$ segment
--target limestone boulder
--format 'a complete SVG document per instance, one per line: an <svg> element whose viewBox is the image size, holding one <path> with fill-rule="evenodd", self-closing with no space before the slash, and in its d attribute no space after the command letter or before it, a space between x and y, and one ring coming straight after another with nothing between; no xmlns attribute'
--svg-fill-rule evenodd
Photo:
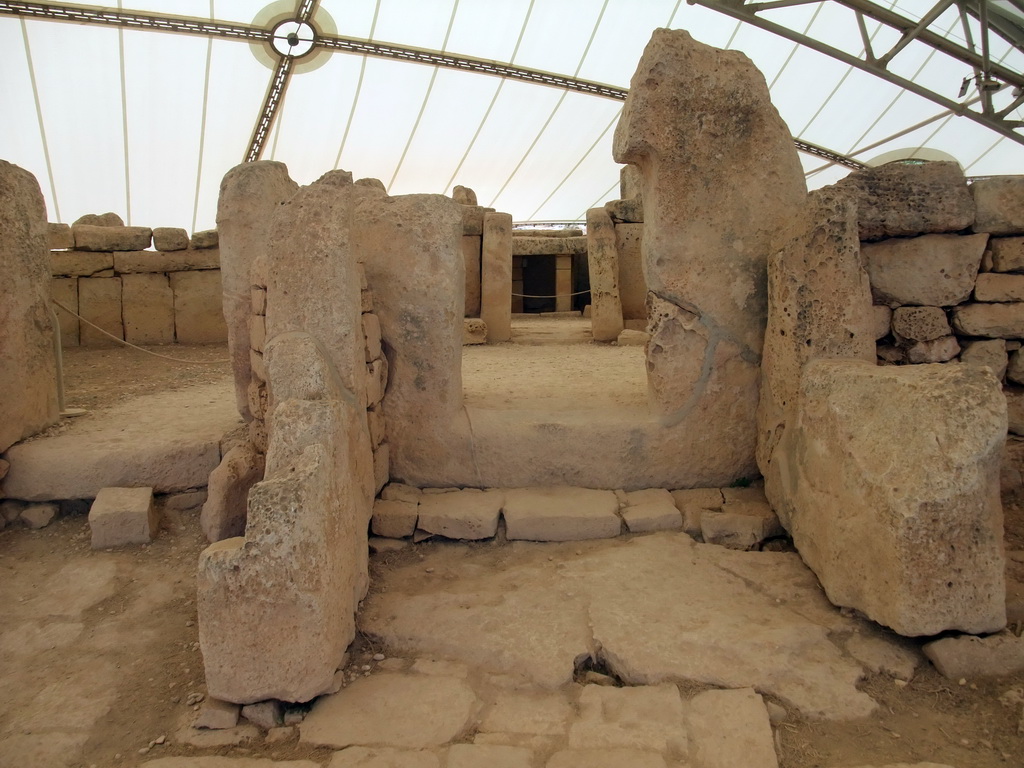
<svg viewBox="0 0 1024 768"><path fill-rule="evenodd" d="M971 187L977 211L974 231L1000 235L1009 235L1024 234L1024 176L1002 176L979 180L973 183Z"/></svg>
<svg viewBox="0 0 1024 768"><path fill-rule="evenodd" d="M235 382L235 396L240 414L248 421L252 416L248 404L247 390L251 378L248 318L252 311L251 298L251 267L258 257L266 254L269 232L274 212L298 190L298 185L288 177L287 167L282 163L270 161L258 161L237 166L229 171L221 182L217 213L217 221L220 245L221 279L223 295L223 312L226 324L229 350Z"/></svg>
<svg viewBox="0 0 1024 768"><path fill-rule="evenodd" d="M971 366L876 367L853 361L817 360L807 364L800 388L797 419L787 430L772 459L780 481L777 493L789 500L788 529L802 558L816 573L832 603L853 608L904 635L929 635L951 629L988 633L1002 628L1006 622L1002 514L999 493L999 464L1006 433L1006 403L998 383L989 371Z"/></svg>
<svg viewBox="0 0 1024 768"><path fill-rule="evenodd" d="M960 361L966 365L983 366L989 369L998 380L1002 380L1007 370L1008 360L1005 344L1000 338L990 340L978 340L966 342L960 356Z"/></svg>
<svg viewBox="0 0 1024 768"><path fill-rule="evenodd" d="M889 237L905 237L928 233L958 232L971 226L975 219L975 205L963 172L955 162L931 162L924 164L892 163L855 172L839 182L838 186L849 189L856 197L860 239L869 241Z"/></svg>
<svg viewBox="0 0 1024 768"><path fill-rule="evenodd" d="M960 304L969 298L974 287L988 238L983 234L961 236L953 235L931 234L913 238L895 239L865 244L862 249L862 256L869 275L875 302L895 307L900 305L949 306Z"/></svg>
<svg viewBox="0 0 1024 768"><path fill-rule="evenodd" d="M453 189L452 196L453 200L463 205L474 206L478 205L476 192L472 189L461 185L456 185Z"/></svg>
<svg viewBox="0 0 1024 768"><path fill-rule="evenodd" d="M53 321L49 307L50 291L50 268L45 204L37 181L27 170L0 160L0 259L0 350L0 446L0 453L19 440L43 430L58 420L57 377L53 345Z"/></svg>

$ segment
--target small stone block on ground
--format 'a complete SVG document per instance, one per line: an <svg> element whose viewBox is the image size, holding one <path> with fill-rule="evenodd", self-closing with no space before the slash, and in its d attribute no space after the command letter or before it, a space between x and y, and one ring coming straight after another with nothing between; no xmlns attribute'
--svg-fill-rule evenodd
<svg viewBox="0 0 1024 768"><path fill-rule="evenodd" d="M769 716L761 696L751 688L707 691L696 695L689 703L688 728L690 764L692 768L778 768Z"/></svg>
<svg viewBox="0 0 1024 768"><path fill-rule="evenodd" d="M412 535L416 529L418 514L418 506L416 502L396 499L392 500L379 499L374 502L371 523L371 529L374 535L393 539L404 538Z"/></svg>
<svg viewBox="0 0 1024 768"><path fill-rule="evenodd" d="M193 727L198 729L221 730L237 727L240 711L240 705L230 702L223 701L210 697L206 697Z"/></svg>
<svg viewBox="0 0 1024 768"><path fill-rule="evenodd" d="M503 491L466 489L448 493L424 495L421 499L418 512L418 527L430 533L452 539L473 540L492 538L496 532L504 498Z"/></svg>
<svg viewBox="0 0 1024 768"><path fill-rule="evenodd" d="M108 488L100 489L90 509L88 518L92 536L91 543L93 549L98 549L150 542L156 536L159 522L158 513L154 505L152 488Z"/></svg>
<svg viewBox="0 0 1024 768"><path fill-rule="evenodd" d="M647 489L626 494L626 505L621 514L630 533L642 533L666 530L681 530L683 523L682 517L670 492L664 489Z"/></svg>
<svg viewBox="0 0 1024 768"><path fill-rule="evenodd" d="M771 508L766 502L727 502L723 507L721 512L706 510L701 514L701 531L703 539L706 543L715 544L738 550L748 550L768 538L784 535L785 532Z"/></svg>
<svg viewBox="0 0 1024 768"><path fill-rule="evenodd" d="M522 747L472 744L455 744L449 749L445 768L533 768L533 754L531 750Z"/></svg>
<svg viewBox="0 0 1024 768"><path fill-rule="evenodd" d="M565 486L561 487L512 489L507 491L504 512L508 540L559 541L611 538L618 536L621 530L621 521L617 513L619 504L614 492Z"/></svg>
<svg viewBox="0 0 1024 768"><path fill-rule="evenodd" d="M1024 670L1024 637L1017 637L1011 633L1005 632L987 637L968 635L944 638L922 646L924 653L942 675L951 680L988 678L1012 675Z"/></svg>

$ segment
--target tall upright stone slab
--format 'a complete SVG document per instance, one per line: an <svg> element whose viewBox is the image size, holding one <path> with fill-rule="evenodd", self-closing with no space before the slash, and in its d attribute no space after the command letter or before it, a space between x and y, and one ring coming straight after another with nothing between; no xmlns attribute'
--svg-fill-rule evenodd
<svg viewBox="0 0 1024 768"><path fill-rule="evenodd" d="M217 214L217 222L219 235L224 314L227 326L229 350L234 373L236 400L240 414L248 421L251 417L247 393L251 375L248 319L251 312L251 267L258 257L266 253L270 225L277 209L297 191L298 185L289 178L287 168L282 162L260 161L237 166L227 173L221 183Z"/></svg>
<svg viewBox="0 0 1024 768"><path fill-rule="evenodd" d="M758 372L766 319L766 264L774 232L806 198L803 173L788 130L771 103L764 77L741 52L717 50L697 42L685 31L656 30L640 61L614 138L615 161L635 164L641 173L645 223L642 249L648 292L651 338L646 356L652 409L666 427L691 423L710 442L727 439L744 446L753 465ZM724 397L732 404L726 418L707 422L703 415Z"/></svg>
<svg viewBox="0 0 1024 768"><path fill-rule="evenodd" d="M587 211L587 240L591 298L591 320L592 334L595 341L610 342L615 340L624 328L623 311L619 289L619 264L615 230L610 216L604 208L594 208Z"/></svg>
<svg viewBox="0 0 1024 768"><path fill-rule="evenodd" d="M489 343L508 341L511 337L512 240L512 216L505 213L484 213L481 270L481 305L480 316L487 326L487 338Z"/></svg>
<svg viewBox="0 0 1024 768"><path fill-rule="evenodd" d="M51 280L45 203L38 184L32 174L13 164L0 160L0 276L0 373L0 452L5 451L10 445L51 425L59 419L54 338L49 300Z"/></svg>
<svg viewBox="0 0 1024 768"><path fill-rule="evenodd" d="M834 188L811 192L805 205L792 217L790 227L782 233L768 263L769 313L762 360L760 401L758 409L758 465L766 479L769 496L777 512L785 518L787 506L783 497L776 493L771 456L788 422L795 414L802 371L807 362L816 358L851 358L874 364L876 352L871 325L872 303L870 282L861 262L856 203L852 196Z"/></svg>

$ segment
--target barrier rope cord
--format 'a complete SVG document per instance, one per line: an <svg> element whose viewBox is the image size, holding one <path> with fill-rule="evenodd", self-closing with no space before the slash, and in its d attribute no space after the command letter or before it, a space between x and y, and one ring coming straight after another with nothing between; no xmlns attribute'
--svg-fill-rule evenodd
<svg viewBox="0 0 1024 768"><path fill-rule="evenodd" d="M590 289L589 289L568 294L548 295L532 295L514 293L510 294L514 297L543 299L572 297L591 293Z"/></svg>
<svg viewBox="0 0 1024 768"><path fill-rule="evenodd" d="M56 306L117 342L123 345L153 356L175 362L191 364L223 364L231 362L229 358L208 361L200 360L191 360L173 357L153 352L126 341L117 337L55 300L51 298L51 302Z"/></svg>

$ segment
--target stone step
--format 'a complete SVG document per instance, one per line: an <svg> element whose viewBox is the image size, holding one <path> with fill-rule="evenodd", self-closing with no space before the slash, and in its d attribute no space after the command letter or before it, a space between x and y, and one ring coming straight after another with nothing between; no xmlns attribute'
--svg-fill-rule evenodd
<svg viewBox="0 0 1024 768"><path fill-rule="evenodd" d="M220 439L241 423L230 383L216 383L183 388L176 391L141 396L67 422L65 428L53 434L14 445L4 454L11 467L3 482L3 494L9 498L35 501L95 498L102 487L152 488L155 493L170 493L206 486L209 474L221 460Z"/></svg>
<svg viewBox="0 0 1024 768"><path fill-rule="evenodd" d="M500 521L504 520L504 535L508 540L565 541L611 538L626 533L684 530L697 540L739 550L753 549L767 539L786 535L760 487L674 490L644 489L627 492L562 486L554 487L500 489L416 488L394 482L385 487L375 504L370 531L378 537L419 541L435 536L461 540L489 539L499 535Z"/></svg>

